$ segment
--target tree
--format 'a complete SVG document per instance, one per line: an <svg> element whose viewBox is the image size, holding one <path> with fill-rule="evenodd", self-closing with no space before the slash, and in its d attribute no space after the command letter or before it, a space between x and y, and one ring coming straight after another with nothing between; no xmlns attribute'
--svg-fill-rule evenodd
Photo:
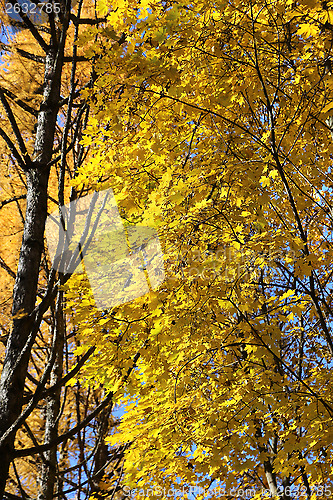
<svg viewBox="0 0 333 500"><path fill-rule="evenodd" d="M85 166L81 167L74 182L77 189L93 184L102 175L110 177L104 186L112 186L128 224L156 225L164 248L167 279L158 291L119 307L117 314L96 322L97 337L79 320L78 327L83 343L97 342L96 355L84 371L85 380L112 388L128 410L112 442L132 443L125 462L126 482L142 498L166 498L169 488L196 488L197 498L242 497L248 488L256 498L263 498L266 492L284 500L302 496L313 499L332 494L332 298L332 192L330 114L332 103L331 49L332 43L331 5L325 2L251 1L136 2L123 0L110 12L94 47L97 77L93 90L86 89L94 115L86 131L84 143L93 147L89 180ZM125 387L120 383L135 354L138 362ZM86 306L77 303L72 286L70 302L82 318ZM120 46L114 41L123 32L125 43ZM93 29L85 37L92 39Z"/></svg>
<svg viewBox="0 0 333 500"><path fill-rule="evenodd" d="M25 13L27 5L18 2L6 3L6 8L17 14L16 18L2 15L3 29L14 25L18 30L2 42L2 61L0 90L1 110L1 208L0 215L2 224L6 229L1 241L1 297L3 304L1 315L2 340L6 345L6 356L4 360L0 385L0 453L1 457L0 498L35 498L41 499L82 497L94 493L96 498L101 498L100 482L103 476L113 477L118 489L120 480L119 474L123 450L122 446L111 449L104 441L118 422L111 414L113 406L112 393L101 388L89 389L74 379L78 371L94 352L94 347L87 348L84 353L73 353L80 345L72 312L66 308L63 289L70 276L52 269L44 238L45 220L48 214L58 209L69 199L74 199L84 194L70 187L70 179L89 156L89 149L79 144L89 113L89 107L81 96L81 89L91 85L94 77L94 60L82 54L82 49L77 47L79 28L101 22L93 7L80 1L73 10L70 2L48 3L43 14L36 18L29 12ZM10 296L15 282L13 304L10 311ZM36 6L28 4L36 11Z"/></svg>

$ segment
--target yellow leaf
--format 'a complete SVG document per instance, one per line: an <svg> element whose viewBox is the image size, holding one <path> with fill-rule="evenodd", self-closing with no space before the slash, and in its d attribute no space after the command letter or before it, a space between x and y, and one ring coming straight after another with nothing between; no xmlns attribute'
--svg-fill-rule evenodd
<svg viewBox="0 0 333 500"><path fill-rule="evenodd" d="M312 24L302 24L299 29L298 28L297 34L301 36L310 37L310 36L315 37L319 34L319 28Z"/></svg>
<svg viewBox="0 0 333 500"><path fill-rule="evenodd" d="M322 112L325 113L332 109L333 107L333 101L329 103L322 109Z"/></svg>

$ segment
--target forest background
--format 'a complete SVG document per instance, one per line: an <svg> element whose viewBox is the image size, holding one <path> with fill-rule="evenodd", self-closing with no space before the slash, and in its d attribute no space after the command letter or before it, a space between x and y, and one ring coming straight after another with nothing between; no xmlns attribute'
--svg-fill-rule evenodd
<svg viewBox="0 0 333 500"><path fill-rule="evenodd" d="M205 498L327 498L333 495L332 470L332 181L332 59L333 27L331 2L278 0L264 1L120 1L106 2L48 2L39 20L14 1L4 5L1 26L16 25L15 37L2 42L1 99L1 292L1 338L6 348L0 384L0 495L4 498L166 498L170 496ZM165 280L155 290L112 308L98 309L83 258L79 273L53 269L44 232L47 215L92 193L113 190L125 231L147 226L157 231L164 255ZM111 260L119 257L113 234L105 233L100 244ZM140 246L146 277L157 262ZM111 414L115 403L126 410L120 420ZM70 233L68 219L60 210L61 225ZM4 13L6 9L18 14L14 20Z"/></svg>

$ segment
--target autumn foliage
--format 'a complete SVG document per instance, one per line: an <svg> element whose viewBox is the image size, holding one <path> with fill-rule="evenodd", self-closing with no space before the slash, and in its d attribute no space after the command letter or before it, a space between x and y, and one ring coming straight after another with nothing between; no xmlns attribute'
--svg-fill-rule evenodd
<svg viewBox="0 0 333 500"><path fill-rule="evenodd" d="M141 353L128 383L116 393L127 410L112 443L132 443L126 455L125 472L126 483L144 498L158 498L162 488L182 489L196 484L198 497L217 498L240 488L254 489L256 499L266 492L282 498L318 498L332 494L332 291L332 190L330 113L333 109L331 63L333 32L331 3L278 1L182 2L124 1L100 6L108 20L94 49L98 56L98 78L92 93L86 92L94 111L84 141L95 152L90 163L81 167L75 186L92 185L103 176L101 188L113 186L127 224L149 224L157 227L164 251L167 279L157 292L116 309L107 320L96 320L93 333L82 320L79 328L83 343L97 343L98 353L85 371L86 378L114 389L136 353ZM114 33L126 35L124 44L116 44ZM96 35L93 29L84 33L83 43Z"/></svg>
<svg viewBox="0 0 333 500"><path fill-rule="evenodd" d="M91 388L83 387L74 377L93 351L92 346L84 356L73 354L80 341L75 337L76 329L72 311L66 311L61 284L65 279L52 272L50 257L42 236L41 260L35 274L28 270L22 287L19 283L33 257L22 263L27 253L27 241L42 218L58 210L64 199L77 196L69 181L80 162L88 157L89 151L80 144L89 109L77 90L90 84L93 62L76 50L74 44L78 34L73 22L68 26L58 18L52 31L46 21L32 26L18 23L1 11L2 49L0 76L0 94L1 104L0 127L1 140L0 207L1 235L0 240L1 346L0 449L1 462L0 475L0 497L5 499L30 498L36 500L50 500L54 498L80 498L94 494L98 499L101 491L100 485L102 477L120 478L116 471L122 459L122 447L116 447L112 452L104 440L113 430L118 420L111 415L113 406L112 395L100 387ZM38 149L45 150L52 165L38 165L37 171L50 171L47 180L47 199L43 211L32 217L34 206L42 196L36 171L32 184L29 174L33 171ZM62 72L45 72L45 45L59 39L60 33L67 35ZM56 87L60 83L60 95L56 107L56 125L51 134L48 119L41 118L48 105L47 88L52 80ZM20 355L29 352L29 361L22 385L17 384L12 394L8 386L16 378L15 370L25 363ZM81 4L72 10L73 17L83 15L86 22L95 22L95 12L91 5ZM15 353L19 340L13 341L14 322L21 321L18 332L23 341L21 352ZM24 341L24 316L28 319L29 338ZM24 303L24 295L35 302L31 312ZM48 304L42 314L36 317L35 312L42 307L46 300ZM14 439L8 462L8 438ZM38 287L34 290L30 285L38 276ZM16 413L16 419L12 420L11 403ZM21 301L22 305L17 314L16 304ZM40 140L48 129L48 139ZM38 240L30 246L38 247ZM15 365L8 369L12 359Z"/></svg>
<svg viewBox="0 0 333 500"><path fill-rule="evenodd" d="M60 287L64 297L64 314L68 315L76 344L75 356L83 356L94 346L94 353L70 385L78 384L83 391L108 391L125 412L115 432L102 434L108 447L126 451L116 474L102 476L98 498L113 498L115 494L150 499L181 495L185 498L243 498L264 499L267 495L284 500L304 498L313 500L333 496L332 472L333 406L332 200L333 77L332 73L333 17L331 2L277 0L267 1L157 1L99 1L97 13L105 21L87 26L78 39L79 52L94 62L94 85L80 90L80 98L88 103L91 111L79 144L90 152L66 181L77 195L113 188L125 228L147 226L156 228L163 248L166 279L159 289L113 309L101 311L96 306L86 273L75 273Z"/></svg>

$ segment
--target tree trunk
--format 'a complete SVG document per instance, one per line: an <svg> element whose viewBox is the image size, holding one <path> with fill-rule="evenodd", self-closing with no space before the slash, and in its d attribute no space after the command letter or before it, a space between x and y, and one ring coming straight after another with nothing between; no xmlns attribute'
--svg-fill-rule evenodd
<svg viewBox="0 0 333 500"><path fill-rule="evenodd" d="M107 436L110 426L110 421L113 405L113 401L98 415L97 420L99 426L98 431L98 437L97 435L98 444L94 458L94 466L91 483L91 488L90 495L94 494L97 500L105 496L105 492L101 491L100 484L105 474L105 467L109 459L109 451L108 446L105 442L105 437ZM96 404L100 402L98 397Z"/></svg>
<svg viewBox="0 0 333 500"><path fill-rule="evenodd" d="M62 302L63 298L63 293L61 290L58 295L56 310L54 329L54 340L53 349L55 357L55 361L50 378L50 385L56 385L60 380L63 374L63 358L64 336L64 323ZM39 483L38 500L52 500L54 495L54 491L57 469L57 446L52 446L44 455L45 460L42 465L41 475L39 479ZM47 398L46 407L46 416L45 427L44 444L48 444L53 441L58 437L58 423L60 408L60 403L61 387Z"/></svg>
<svg viewBox="0 0 333 500"><path fill-rule="evenodd" d="M0 381L0 455L1 459L0 476L0 499L3 496L14 446L15 432L8 433L7 431L21 413L23 392L31 349L37 329L32 314L35 306L40 263L44 244L44 230L47 213L47 197L49 173L50 169L48 165L52 157L55 128L57 119L65 37L68 24L68 14L62 27L62 33L57 32L57 37L53 36L46 52L43 100L38 115L34 157L32 163L26 162L26 172L27 194L25 223L16 279L14 288L12 312L13 316L13 324L6 348L6 354Z"/></svg>

